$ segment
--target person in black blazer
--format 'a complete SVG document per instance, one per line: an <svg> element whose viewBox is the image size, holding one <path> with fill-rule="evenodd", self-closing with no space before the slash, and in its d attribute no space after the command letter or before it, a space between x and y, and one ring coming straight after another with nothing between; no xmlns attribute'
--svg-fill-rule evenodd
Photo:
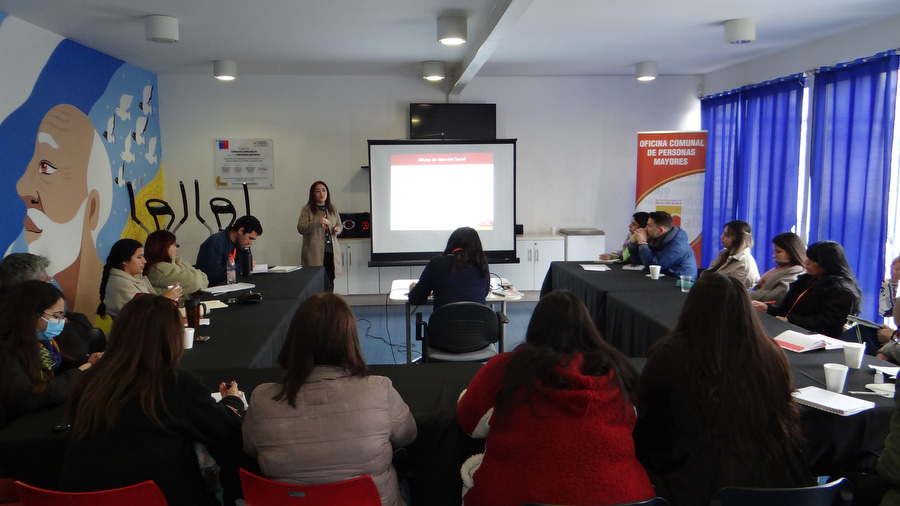
<svg viewBox="0 0 900 506"><path fill-rule="evenodd" d="M843 248L839 243L832 241L821 241L808 246L806 265L807 274L801 275L790 287L786 297L778 304L768 304L758 301L753 301L754 308L811 331L832 337L840 337L848 315L859 313L861 301L861 292L846 258Z"/></svg>

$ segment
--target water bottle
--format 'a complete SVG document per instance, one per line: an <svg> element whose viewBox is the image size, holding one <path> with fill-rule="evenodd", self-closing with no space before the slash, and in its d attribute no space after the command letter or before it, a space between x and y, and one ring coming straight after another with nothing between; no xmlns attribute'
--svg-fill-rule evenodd
<svg viewBox="0 0 900 506"><path fill-rule="evenodd" d="M240 275L246 277L251 276L252 270L252 265L253 261L252 252L249 246L245 246L240 252Z"/></svg>
<svg viewBox="0 0 900 506"><path fill-rule="evenodd" d="M234 258L233 256L227 256L226 273L226 278L227 284L234 284L237 282L236 275L236 268Z"/></svg>

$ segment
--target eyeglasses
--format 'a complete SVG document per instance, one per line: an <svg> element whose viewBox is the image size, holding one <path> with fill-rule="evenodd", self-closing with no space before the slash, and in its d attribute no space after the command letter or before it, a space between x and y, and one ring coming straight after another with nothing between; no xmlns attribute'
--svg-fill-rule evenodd
<svg viewBox="0 0 900 506"><path fill-rule="evenodd" d="M66 315L65 311L58 311L56 312L50 313L46 312L42 312L42 316L43 315L49 316L55 319L65 319Z"/></svg>

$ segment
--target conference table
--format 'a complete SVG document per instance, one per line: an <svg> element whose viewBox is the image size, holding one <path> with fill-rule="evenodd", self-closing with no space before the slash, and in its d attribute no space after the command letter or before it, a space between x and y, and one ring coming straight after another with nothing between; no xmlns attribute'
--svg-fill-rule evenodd
<svg viewBox="0 0 900 506"><path fill-rule="evenodd" d="M542 286L542 294L559 289L571 290L585 303L594 321L608 342L625 353L634 364L641 362L654 343L675 326L688 295L677 286L675 278L663 276L658 280L651 280L645 271L624 270L621 265L612 264L609 271L587 271L578 262L553 262ZM894 400L874 395L858 396L875 403L875 409L845 417L800 405L805 439L804 456L814 474L827 476L847 469L848 465L866 460L871 453L880 453L889 430L890 417L895 411ZM795 388L810 386L825 388L823 363L844 363L843 350L816 350L804 353L785 351ZM870 366L890 367L894 365L867 355L862 368L849 371L844 391L866 391L865 385L874 382L874 371ZM759 318L768 335L773 338L787 329L807 334L811 332L766 314L758 313Z"/></svg>
<svg viewBox="0 0 900 506"><path fill-rule="evenodd" d="M417 423L417 440L395 458L399 474L408 478L415 504L457 506L460 502L461 481L458 468L465 459L484 450L484 441L470 438L461 431L456 420L456 403L459 395L480 367L477 363L370 365L370 373L388 377L409 407ZM836 474L882 448L894 407L894 400L872 395L865 398L876 403L875 409L846 417L800 406L805 438L804 456L814 474L826 476ZM62 407L25 415L0 431L0 465L8 474L40 486L52 488L59 473L59 462L66 443L67 435L54 433L52 429L62 418ZM632 337L653 341L674 324L683 301L680 289L674 287L674 280L655 281L649 291L604 292L603 297L603 320L624 333L630 324ZM248 395L259 383L280 381L282 371L275 367L265 366L250 368L247 363L218 365L226 360L203 361L203 347L216 342L212 340L185 353L201 352L188 369L199 376L212 392L222 380L235 380ZM823 362L843 362L842 350L819 350L806 353L787 353L796 387L815 385L824 388ZM865 366L848 374L846 390L863 390L874 374ZM226 326L212 338L228 343L242 338L237 327L231 330ZM224 481L236 487L235 468L222 461ZM765 318L768 331L796 327L772 318ZM629 361L639 372L647 359L633 356ZM652 316L640 309L656 295ZM640 272L625 272L637 283L646 280ZM254 464L237 456L236 462L252 470ZM265 281L254 277L253 281L265 295ZM888 365L872 357L866 357L866 364ZM214 313L213 326L228 323ZM270 323L269 333L281 324Z"/></svg>
<svg viewBox="0 0 900 506"><path fill-rule="evenodd" d="M202 325L196 331L196 335L209 336L209 341L195 342L193 348L185 350L181 360L181 367L190 370L205 368L255 368L275 366L292 318L299 304L311 295L322 292L325 287L324 267L305 267L296 271L285 273L263 273L241 278L241 282L254 284L252 291L261 294L262 300L248 304L232 303L226 308L209 310L209 325ZM240 290L214 296L206 293L201 297L204 301L237 299L249 290Z"/></svg>

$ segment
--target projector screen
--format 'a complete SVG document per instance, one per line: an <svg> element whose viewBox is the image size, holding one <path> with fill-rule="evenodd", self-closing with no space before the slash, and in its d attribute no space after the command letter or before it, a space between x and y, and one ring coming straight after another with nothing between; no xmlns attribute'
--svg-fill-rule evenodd
<svg viewBox="0 0 900 506"><path fill-rule="evenodd" d="M515 139L485 141L403 141L369 140L372 266L385 265L419 265L442 253L451 232L462 225L477 229L489 262L498 263L515 262Z"/></svg>

